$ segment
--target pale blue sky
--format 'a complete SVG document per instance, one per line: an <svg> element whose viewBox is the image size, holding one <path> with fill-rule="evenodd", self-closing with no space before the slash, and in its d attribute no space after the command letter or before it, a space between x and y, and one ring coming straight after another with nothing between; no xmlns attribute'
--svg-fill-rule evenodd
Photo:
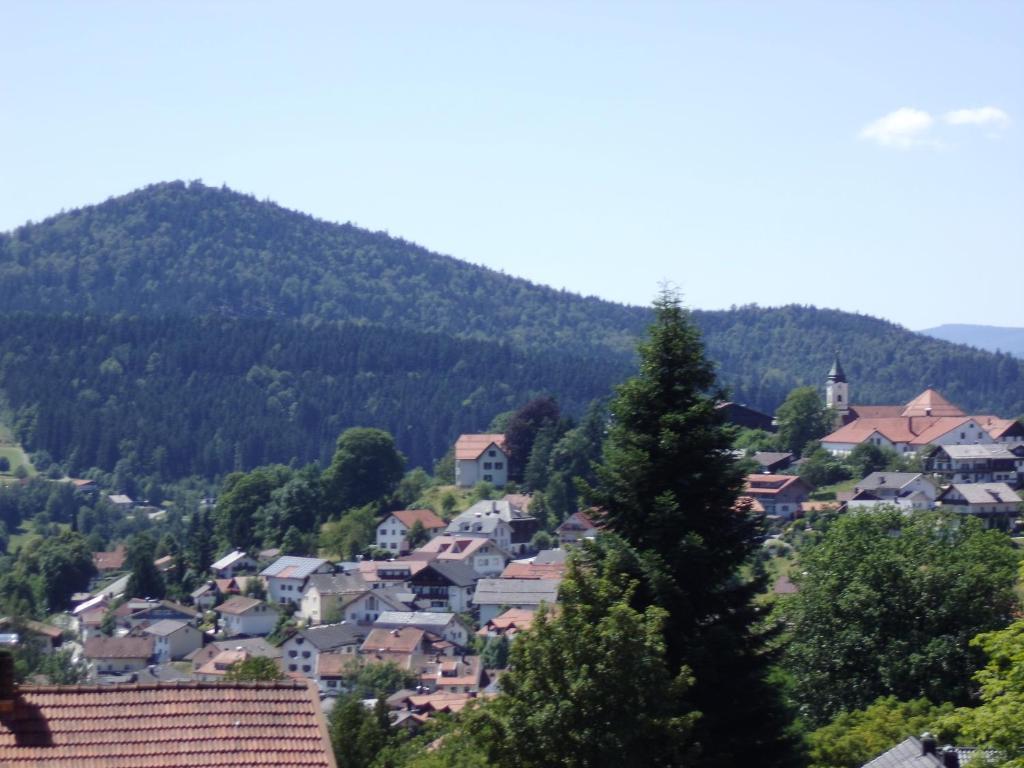
<svg viewBox="0 0 1024 768"><path fill-rule="evenodd" d="M0 231L160 180L201 178L328 219L389 231L433 250L551 285L629 303L648 304L662 279L676 283L694 308L799 302L868 313L918 328L950 321L1024 326L1021 260L1024 248L1024 2L562 2L508 3L0 2Z"/></svg>

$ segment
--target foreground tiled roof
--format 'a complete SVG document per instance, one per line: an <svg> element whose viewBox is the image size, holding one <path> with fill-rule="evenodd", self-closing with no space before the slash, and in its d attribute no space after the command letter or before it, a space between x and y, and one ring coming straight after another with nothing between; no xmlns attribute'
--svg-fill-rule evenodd
<svg viewBox="0 0 1024 768"><path fill-rule="evenodd" d="M251 766L285 766L299 768L334 768L335 764L315 687L291 681L278 683L186 683L142 685L25 687L20 690L12 714L0 718L0 765L45 768L240 768Z"/></svg>

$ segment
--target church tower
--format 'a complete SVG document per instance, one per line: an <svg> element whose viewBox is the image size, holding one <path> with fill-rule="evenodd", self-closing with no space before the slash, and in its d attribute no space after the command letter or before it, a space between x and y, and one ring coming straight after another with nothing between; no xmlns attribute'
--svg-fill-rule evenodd
<svg viewBox="0 0 1024 768"><path fill-rule="evenodd" d="M834 410L841 421L849 414L849 386L837 353L836 353L833 364L828 374L825 388L826 406Z"/></svg>

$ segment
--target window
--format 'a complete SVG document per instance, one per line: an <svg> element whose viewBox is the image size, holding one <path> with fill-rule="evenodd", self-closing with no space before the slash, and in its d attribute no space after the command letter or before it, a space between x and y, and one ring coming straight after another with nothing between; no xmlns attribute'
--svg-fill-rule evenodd
<svg viewBox="0 0 1024 768"><path fill-rule="evenodd" d="M307 673L311 671L311 666L309 665L303 665L302 668L303 672Z"/></svg>
<svg viewBox="0 0 1024 768"><path fill-rule="evenodd" d="M490 470L494 467L493 466L492 462L484 462L483 467L486 470Z"/></svg>
<svg viewBox="0 0 1024 768"><path fill-rule="evenodd" d="M496 455L496 451L492 449L493 450L489 450L487 455L490 457L495 457Z"/></svg>
<svg viewBox="0 0 1024 768"><path fill-rule="evenodd" d="M966 434L965 432L961 432L960 434L960 438L961 440L966 439Z"/></svg>
<svg viewBox="0 0 1024 768"><path fill-rule="evenodd" d="M309 651L303 651L302 653L302 657L305 658L309 658L311 654Z"/></svg>
<svg viewBox="0 0 1024 768"><path fill-rule="evenodd" d="M329 680L325 682L327 682L327 686L331 688L333 688L337 686L337 681L333 680Z"/></svg>
<svg viewBox="0 0 1024 768"><path fill-rule="evenodd" d="M289 658L293 658L297 657L298 653L296 650L290 650L289 653Z"/></svg>
<svg viewBox="0 0 1024 768"><path fill-rule="evenodd" d="M483 477L484 481L492 481L493 479L492 475L486 473Z"/></svg>
<svg viewBox="0 0 1024 768"><path fill-rule="evenodd" d="M293 672L297 671L297 665L293 664L289 664L289 671Z"/></svg>

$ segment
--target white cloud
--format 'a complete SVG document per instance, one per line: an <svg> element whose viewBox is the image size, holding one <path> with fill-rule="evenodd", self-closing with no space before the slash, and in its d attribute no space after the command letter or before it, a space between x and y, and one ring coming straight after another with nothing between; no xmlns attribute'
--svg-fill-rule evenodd
<svg viewBox="0 0 1024 768"><path fill-rule="evenodd" d="M1006 125L1010 120L1009 115L1004 111L996 107L987 106L973 109L961 109L950 111L943 116L943 120L950 125L994 125L999 126Z"/></svg>
<svg viewBox="0 0 1024 768"><path fill-rule="evenodd" d="M883 116L865 126L860 133L861 138L874 141L882 146L898 148L906 148L931 143L927 138L927 134L935 120L928 112L908 107L903 107Z"/></svg>

